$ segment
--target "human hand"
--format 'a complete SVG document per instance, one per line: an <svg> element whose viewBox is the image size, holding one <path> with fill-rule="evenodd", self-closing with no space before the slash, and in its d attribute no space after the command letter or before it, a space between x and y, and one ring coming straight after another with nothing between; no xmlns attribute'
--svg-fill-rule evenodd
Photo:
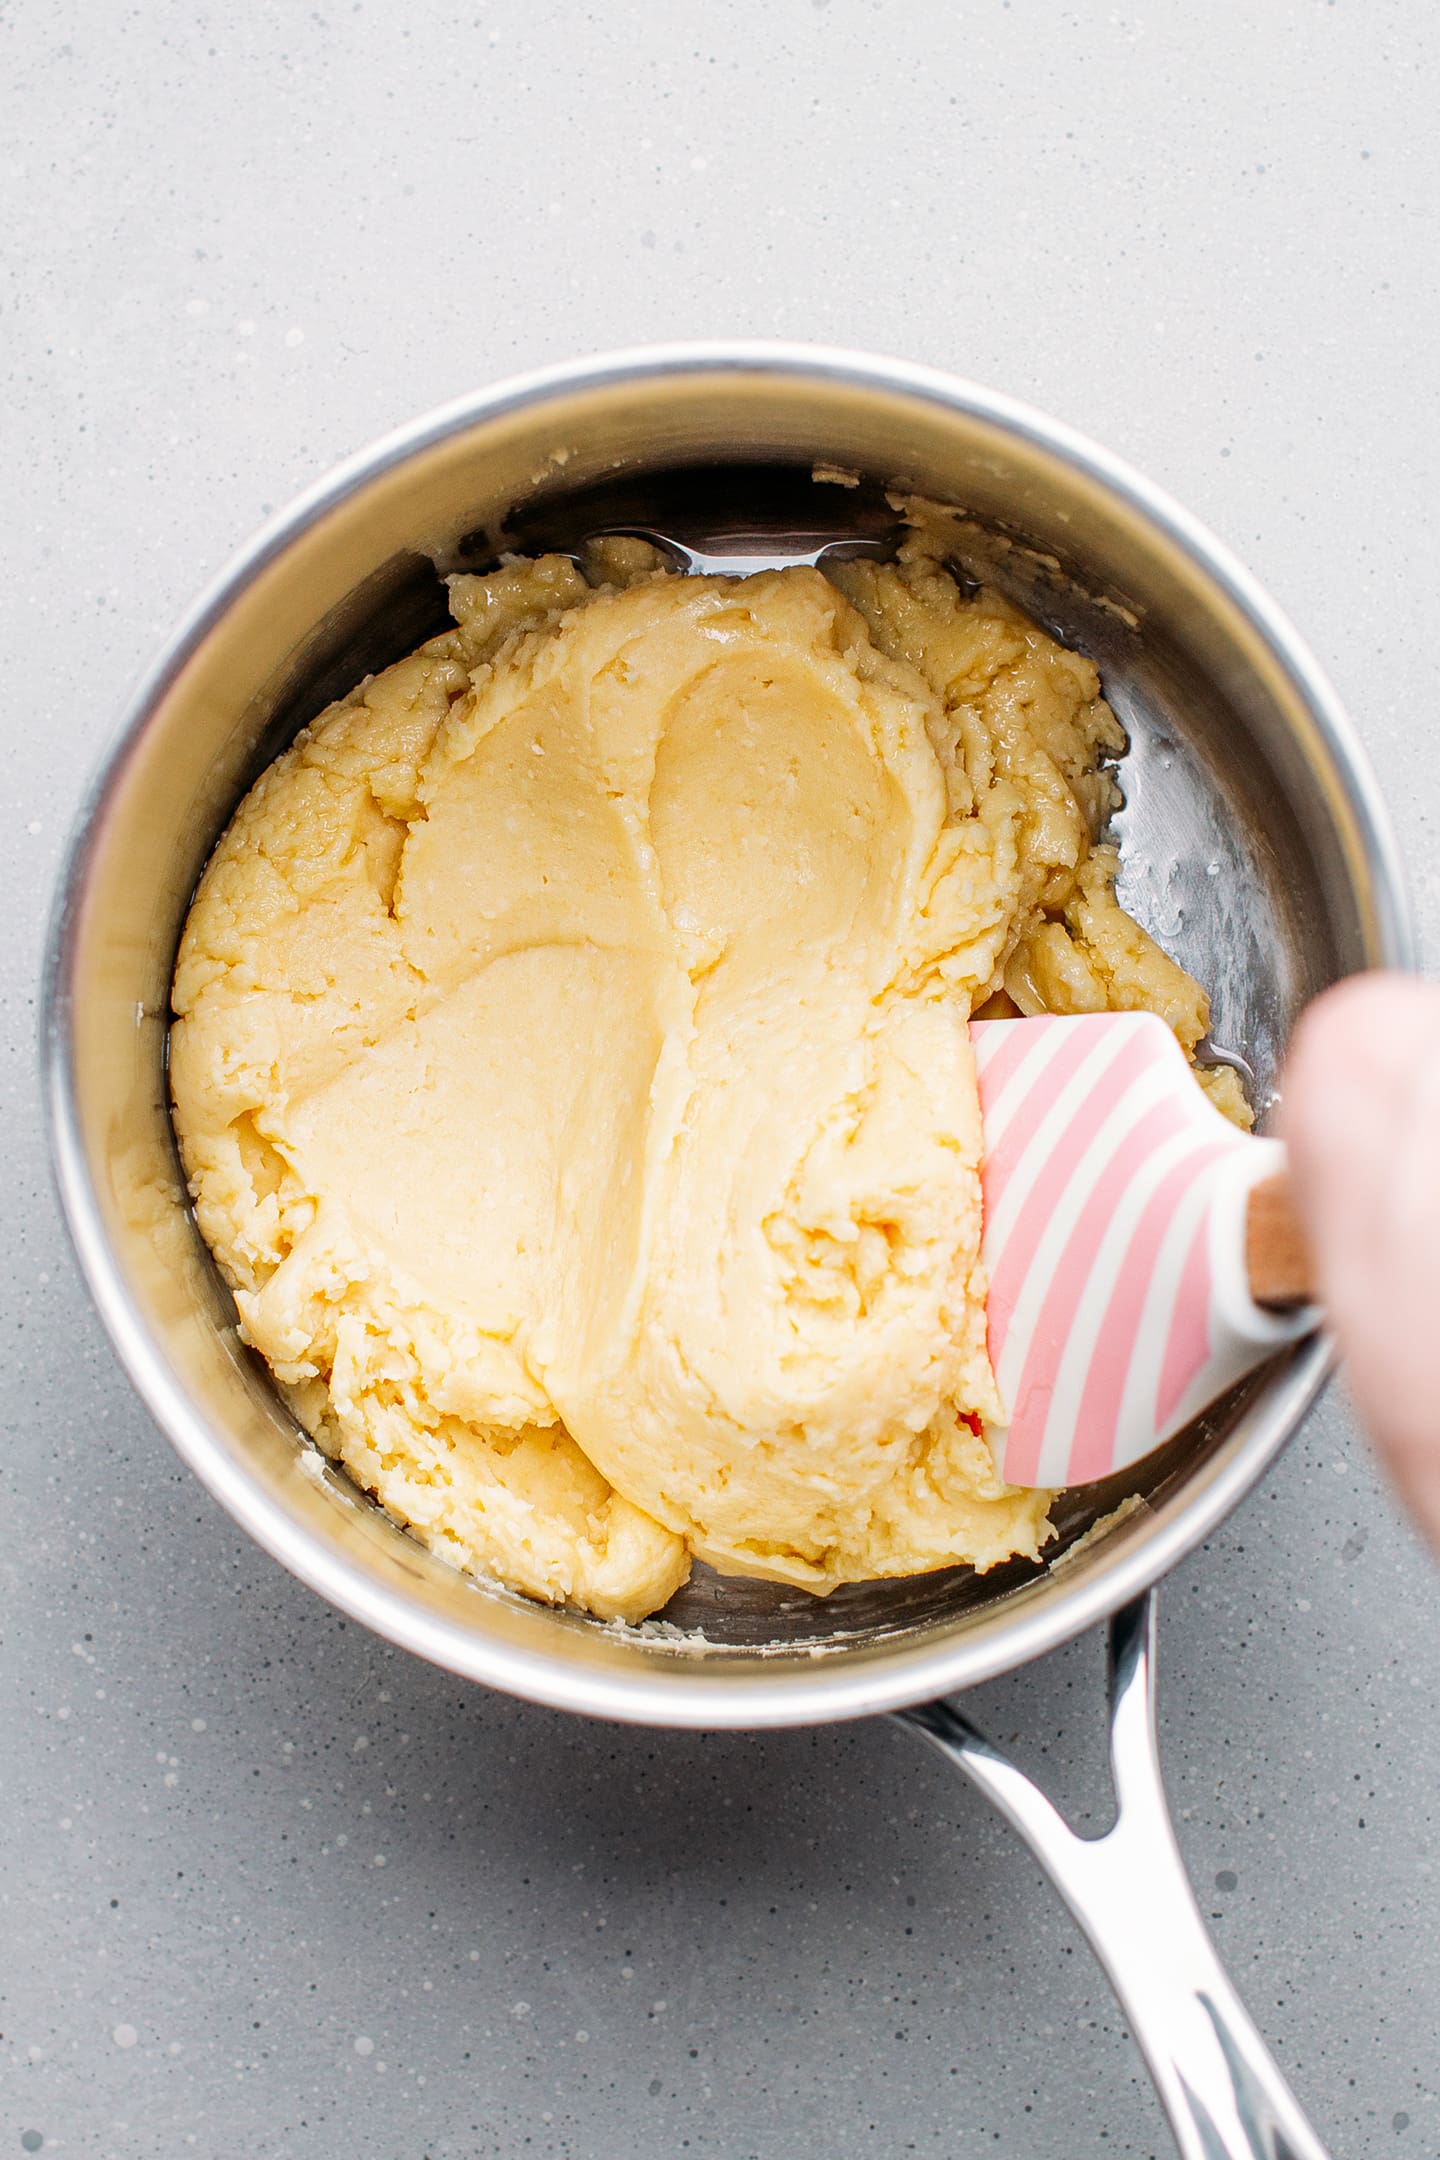
<svg viewBox="0 0 1440 2160"><path fill-rule="evenodd" d="M1351 1396L1417 1519L1440 1546L1440 986L1395 974L1368 974L1344 981L1317 999L1300 1020L1284 1074L1280 1132L1287 1143L1296 1202L1314 1257L1318 1288L1339 1347Z"/></svg>

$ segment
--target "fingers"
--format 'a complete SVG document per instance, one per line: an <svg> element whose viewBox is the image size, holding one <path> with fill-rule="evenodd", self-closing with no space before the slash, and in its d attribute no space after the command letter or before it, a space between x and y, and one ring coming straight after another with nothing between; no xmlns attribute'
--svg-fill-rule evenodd
<svg viewBox="0 0 1440 2160"><path fill-rule="evenodd" d="M1325 994L1302 1017L1286 1068L1280 1128L1289 1148L1296 1199L1314 1254L1319 1285L1344 1362L1351 1394L1407 1498L1436 1542L1440 1544L1440 987L1403 976L1377 974L1353 978Z"/></svg>

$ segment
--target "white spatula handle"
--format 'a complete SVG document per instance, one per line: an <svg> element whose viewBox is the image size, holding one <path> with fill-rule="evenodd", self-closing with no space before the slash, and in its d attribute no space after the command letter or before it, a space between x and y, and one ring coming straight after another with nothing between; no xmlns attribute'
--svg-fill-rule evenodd
<svg viewBox="0 0 1440 2160"><path fill-rule="evenodd" d="M1327 2156L1220 1964L1185 1872L1163 1790L1155 1721L1155 1593L1151 1591L1113 1617L1110 1633L1110 1755L1118 1813L1104 1837L1080 1838L1043 1792L946 1700L919 1706L899 1715L922 1732L988 1796L1030 1845L1080 1924L1115 1991L1166 2108L1182 2160L1327 2160Z"/></svg>

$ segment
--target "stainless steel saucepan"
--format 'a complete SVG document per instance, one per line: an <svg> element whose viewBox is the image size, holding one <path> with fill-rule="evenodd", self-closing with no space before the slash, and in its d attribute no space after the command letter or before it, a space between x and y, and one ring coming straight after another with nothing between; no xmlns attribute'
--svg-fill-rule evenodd
<svg viewBox="0 0 1440 2160"><path fill-rule="evenodd" d="M647 527L726 555L768 561L893 531L889 491L917 491L970 513L959 570L996 581L1059 637L1093 656L1130 737L1120 817L1127 903L1213 992L1215 1053L1244 1058L1265 1100L1297 1008L1337 975L1410 957L1393 841L1362 757L1332 693L1292 631L1242 569L1176 506L1109 455L1010 400L919 368L816 348L736 344L637 351L536 374L464 400L412 425L341 468L267 528L193 610L140 688L75 840L55 921L44 1027L58 1181L81 1266L120 1357L152 1414L205 1484L262 1545L324 1596L397 1643L465 1676L556 1707L661 1726L759 1727L896 1712L930 1738L1000 1805L1049 1870L1114 1982L1188 2159L1314 2160L1321 2150L1219 1966L1184 1873L1163 1797L1154 1732L1154 1584L1235 1507L1297 1427L1326 1376L1324 1345L1295 1348L1126 1478L1062 1496L1048 1562L852 1587L823 1600L701 1573L655 1628L619 1629L477 1584L431 1554L320 1460L237 1335L235 1313L189 1215L166 1104L168 992L179 931L201 867L242 791L303 722L445 622L442 571L490 564L501 547L565 546L602 527ZM1112 1747L1119 1815L1106 1837L1082 1841L946 1698L1062 1643L1105 1617L1111 1620Z"/></svg>

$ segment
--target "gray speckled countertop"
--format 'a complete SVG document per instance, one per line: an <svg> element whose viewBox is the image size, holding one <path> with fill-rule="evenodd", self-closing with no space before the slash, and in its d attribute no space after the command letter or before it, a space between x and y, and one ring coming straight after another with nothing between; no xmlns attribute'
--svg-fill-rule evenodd
<svg viewBox="0 0 1440 2160"><path fill-rule="evenodd" d="M1025 2160L1166 2152L1159 2114L1099 1975L1029 1859L981 1802L890 1726L709 1739L589 1726L471 1689L348 1626L249 1545L179 1466L122 1381L78 1286L50 1196L34 1081L34 990L43 914L67 824L126 684L173 617L260 518L339 455L429 404L527 364L669 335L784 334L897 351L1022 394L1130 456L1231 540L1302 625L1349 701L1395 810L1431 952L1440 933L1436 367L1440 32L1424 0L1058 6L1045 0L759 0L649 8L539 0L219 6L21 0L0 12L3 366L6 929L1 946L4 1203L0 2156L432 2159L508 2154L832 2160L839 2154L995 2152ZM1259 1492L1169 1586L1163 1605L1163 1745L1184 1848L1234 1976L1338 2155L1440 2152L1440 1577L1401 1520L1334 1393ZM1091 1640L983 1692L982 1711L1083 1810L1102 1807L1098 1644Z"/></svg>

